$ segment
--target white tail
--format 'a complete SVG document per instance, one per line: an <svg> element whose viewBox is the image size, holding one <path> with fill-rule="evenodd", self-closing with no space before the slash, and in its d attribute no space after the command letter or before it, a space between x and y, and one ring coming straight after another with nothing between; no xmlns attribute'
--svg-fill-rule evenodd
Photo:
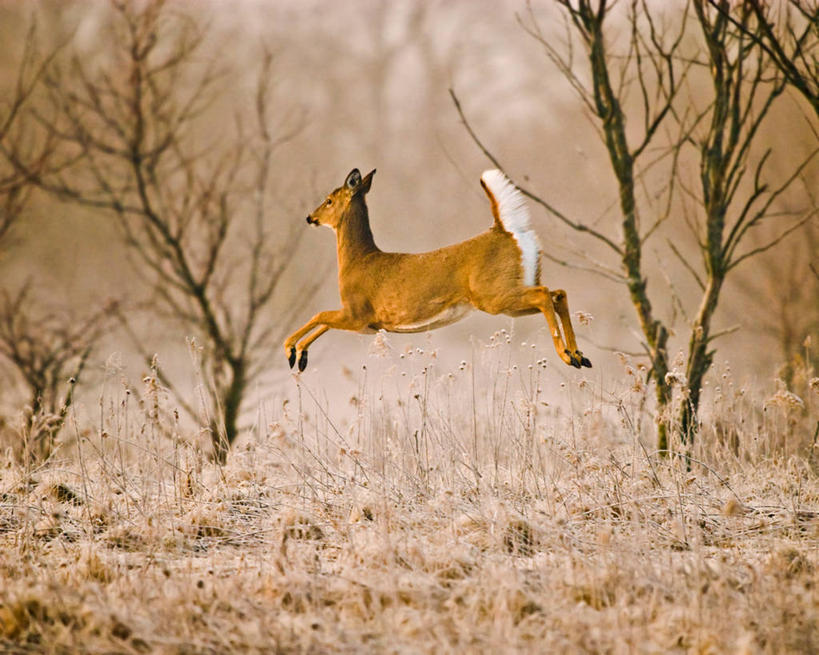
<svg viewBox="0 0 819 655"><path fill-rule="evenodd" d="M524 283L531 286L537 284L539 277L539 268L541 247L537 234L530 228L530 217L527 205L523 195L502 172L496 169L492 169L484 172L481 177L485 189L494 197L498 207L498 218L504 228L514 236L522 253L523 279Z"/></svg>

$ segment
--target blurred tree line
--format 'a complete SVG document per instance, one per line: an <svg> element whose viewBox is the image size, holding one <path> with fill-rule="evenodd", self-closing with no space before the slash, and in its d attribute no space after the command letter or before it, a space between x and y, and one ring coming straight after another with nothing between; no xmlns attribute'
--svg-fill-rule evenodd
<svg viewBox="0 0 819 655"><path fill-rule="evenodd" d="M570 267L576 280L561 287L624 284L656 394L659 447L666 450L672 432L689 444L696 434L699 394L716 349L715 316L725 293L742 299L750 329L764 330L778 347L783 379L791 386L805 383L817 366L819 311L816 181L819 4L808 0L769 3L691 0L659 5L646 2L470 3L361 3L350 35L335 30L340 15L315 3L311 13L283 5L272 8L254 46L237 45L256 16L237 16L232 26L217 6L115 0L95 5L13 4L0 9L30 28L9 34L15 55L6 65L0 109L0 357L5 376L25 397L24 421L12 427L31 457L48 456L62 427L76 387L89 373L88 363L108 342L137 353L149 367L166 334L185 335L201 376L194 392L175 371L160 366L156 373L191 420L208 430L216 459L223 462L247 415L249 388L269 370L280 366L279 340L335 271L304 254L302 215L327 188L314 179L334 180L364 155L413 187L412 207L389 218L398 231L409 211L434 234L463 238L485 223L482 197L443 193L449 187L476 182L479 172L458 115L487 154L542 208L553 238L543 240L553 265ZM126 290L88 303L56 300L37 275L21 275L32 236L27 224L100 221L118 264L110 273ZM564 149L573 152L572 133L585 144L601 139L585 183L556 194L550 184ZM383 230L389 248L412 250L425 245L416 234ZM509 52L527 34L529 61L514 72ZM804 141L801 150L779 148L779 132ZM306 40L294 27L298 20L324 37ZM684 370L677 371L672 360L676 346L686 351ZM454 86L465 106L452 107L445 89ZM534 54L539 48L555 68L546 73ZM609 303L606 290L583 296ZM380 207L393 208L385 189ZM583 198L590 184L600 198ZM799 126L772 124L785 117ZM558 210L555 197L571 206Z"/></svg>

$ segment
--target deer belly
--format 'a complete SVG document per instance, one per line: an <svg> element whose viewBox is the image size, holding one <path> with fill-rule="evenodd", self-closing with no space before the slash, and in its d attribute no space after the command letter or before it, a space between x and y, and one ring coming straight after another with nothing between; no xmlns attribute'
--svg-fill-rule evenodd
<svg viewBox="0 0 819 655"><path fill-rule="evenodd" d="M386 330L399 333L408 333L425 331L445 326L455 322L461 319L474 310L473 306L467 303L460 303L449 306L437 313L415 321L410 321L384 326Z"/></svg>

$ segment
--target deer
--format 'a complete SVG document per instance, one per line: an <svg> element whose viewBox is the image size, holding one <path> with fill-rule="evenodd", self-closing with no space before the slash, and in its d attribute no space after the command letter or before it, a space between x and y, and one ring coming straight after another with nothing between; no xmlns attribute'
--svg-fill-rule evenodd
<svg viewBox="0 0 819 655"><path fill-rule="evenodd" d="M382 330L399 333L411 333L431 330L454 323L475 309L495 315L519 316L542 313L546 320L557 354L564 363L577 368L593 366L578 348L570 317L566 291L552 290L540 284L541 245L530 225L530 217L523 195L500 170L487 170L480 177L481 186L488 197L494 222L488 230L468 240L432 251L414 254L382 251L376 246L370 225L366 197L370 190L375 170L362 177L357 167L348 174L342 186L332 191L306 219L309 225L329 227L336 233L337 243L338 282L342 309L319 312L284 341L284 350L291 369L297 364L300 373L306 369L309 346L330 329L372 333Z"/></svg>

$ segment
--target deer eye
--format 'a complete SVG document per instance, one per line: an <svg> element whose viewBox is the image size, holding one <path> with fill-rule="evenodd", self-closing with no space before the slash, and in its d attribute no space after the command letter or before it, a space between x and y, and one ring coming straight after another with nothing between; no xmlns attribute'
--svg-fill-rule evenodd
<svg viewBox="0 0 819 655"><path fill-rule="evenodd" d="M329 206L330 205L332 205L332 199L328 198L325 204Z"/></svg>

